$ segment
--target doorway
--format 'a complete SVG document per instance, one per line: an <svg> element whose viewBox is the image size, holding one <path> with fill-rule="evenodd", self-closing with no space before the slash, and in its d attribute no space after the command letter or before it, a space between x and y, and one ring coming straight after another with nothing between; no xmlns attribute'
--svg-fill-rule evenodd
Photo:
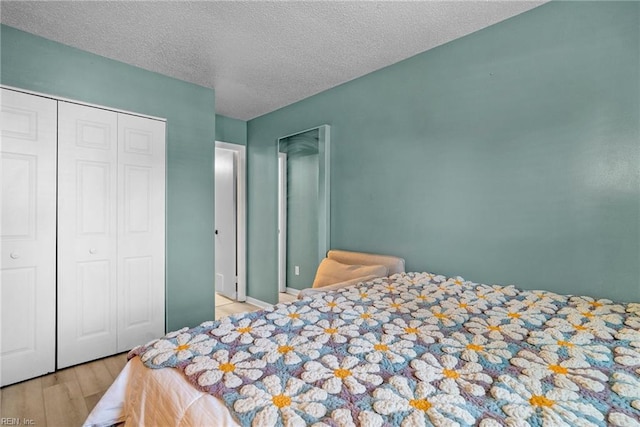
<svg viewBox="0 0 640 427"><path fill-rule="evenodd" d="M215 290L218 295L233 301L246 301L246 146L216 141L215 146L215 246Z"/></svg>

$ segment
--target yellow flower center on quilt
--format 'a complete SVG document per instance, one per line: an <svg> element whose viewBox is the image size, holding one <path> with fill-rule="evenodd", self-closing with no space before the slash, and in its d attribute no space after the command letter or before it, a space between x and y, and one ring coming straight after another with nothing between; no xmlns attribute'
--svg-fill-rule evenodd
<svg viewBox="0 0 640 427"><path fill-rule="evenodd" d="M378 351L388 351L389 349L389 347L385 344L379 343L374 345L374 349Z"/></svg>
<svg viewBox="0 0 640 427"><path fill-rule="evenodd" d="M554 405L555 401L552 400L545 397L541 395L533 395L529 400L530 404L534 406L545 407L550 407Z"/></svg>
<svg viewBox="0 0 640 427"><path fill-rule="evenodd" d="M453 283L457 285L462 285L462 282L458 280L455 280Z"/></svg>
<svg viewBox="0 0 640 427"><path fill-rule="evenodd" d="M602 307L603 305L603 304L597 301L593 301L595 302L592 302L589 304L595 308Z"/></svg>
<svg viewBox="0 0 640 427"><path fill-rule="evenodd" d="M334 375L338 378L343 379L351 375L351 371L347 369L338 368L340 369L334 369Z"/></svg>
<svg viewBox="0 0 640 427"><path fill-rule="evenodd" d="M272 399L273 404L279 408L286 407L284 406L289 406L291 403L291 398L288 396L281 394L275 396L273 396Z"/></svg>
<svg viewBox="0 0 640 427"><path fill-rule="evenodd" d="M410 406L411 406L419 410L425 411L425 412L429 410L432 406L432 405L428 400L424 399L411 399L409 402Z"/></svg>
<svg viewBox="0 0 640 427"><path fill-rule="evenodd" d="M519 319L521 316L521 314L519 313L508 313L508 317L516 319Z"/></svg>
<svg viewBox="0 0 640 427"><path fill-rule="evenodd" d="M176 351L181 351L189 349L189 344L183 344L176 347Z"/></svg>
<svg viewBox="0 0 640 427"><path fill-rule="evenodd" d="M288 314L288 317L292 319L299 319L300 317L301 316L297 313L292 313Z"/></svg>
<svg viewBox="0 0 640 427"><path fill-rule="evenodd" d="M416 299L425 300L428 298L424 295L420 295L416 297L418 298Z"/></svg>
<svg viewBox="0 0 640 427"><path fill-rule="evenodd" d="M466 347L467 349L475 351L479 351L483 350L483 347L479 345L473 344L468 344Z"/></svg>
<svg viewBox="0 0 640 427"><path fill-rule="evenodd" d="M330 334L334 334L338 332L338 329L336 328L326 328L324 329L325 333Z"/></svg>
<svg viewBox="0 0 640 427"><path fill-rule="evenodd" d="M237 328L237 332L244 334L245 333L249 333L253 330L252 329L249 325L248 327L243 327Z"/></svg>
<svg viewBox="0 0 640 427"><path fill-rule="evenodd" d="M563 367L559 365L549 365L549 370L557 374L567 374L568 371L567 368Z"/></svg>
<svg viewBox="0 0 640 427"><path fill-rule="evenodd" d="M371 314L367 313L364 313L359 316L363 319L367 319L371 318Z"/></svg>
<svg viewBox="0 0 640 427"><path fill-rule="evenodd" d="M219 365L219 370L226 373L231 372L233 372L235 369L235 365L231 363L224 363Z"/></svg>
<svg viewBox="0 0 640 427"><path fill-rule="evenodd" d="M418 329L413 327L406 327L405 330L406 333L410 334L414 334L418 333Z"/></svg>
<svg viewBox="0 0 640 427"><path fill-rule="evenodd" d="M391 292L395 290L395 287L393 286L389 286L385 287L386 290L390 292Z"/></svg>
<svg viewBox="0 0 640 427"><path fill-rule="evenodd" d="M492 331L500 331L500 326L489 326L486 328Z"/></svg>
<svg viewBox="0 0 640 427"><path fill-rule="evenodd" d="M580 313L585 317L590 318L594 317L593 313L587 311Z"/></svg>
<svg viewBox="0 0 640 427"><path fill-rule="evenodd" d="M481 294L476 296L478 297L476 298L481 299L486 299L486 295Z"/></svg>
<svg viewBox="0 0 640 427"><path fill-rule="evenodd" d="M337 303L333 302L328 302L327 305L329 307L336 307L337 305Z"/></svg>
<svg viewBox="0 0 640 427"><path fill-rule="evenodd" d="M368 294L366 293L361 293L360 295L361 299L362 297L363 299L368 297Z"/></svg>
<svg viewBox="0 0 640 427"><path fill-rule="evenodd" d="M399 303L393 303L391 304L390 305L391 308L399 309L402 305Z"/></svg>
<svg viewBox="0 0 640 427"><path fill-rule="evenodd" d="M282 354L288 353L294 349L292 346L284 345L278 347L278 352Z"/></svg>
<svg viewBox="0 0 640 427"><path fill-rule="evenodd" d="M567 341L562 341L562 340L557 342L557 345L565 347L573 347L576 346L572 343Z"/></svg>
<svg viewBox="0 0 640 427"><path fill-rule="evenodd" d="M443 371L443 375L447 378L456 379L460 377L460 374L455 371L456 370L444 369Z"/></svg>
<svg viewBox="0 0 640 427"><path fill-rule="evenodd" d="M445 319L448 317L444 314L440 313L434 313L434 316L439 319Z"/></svg>
<svg viewBox="0 0 640 427"><path fill-rule="evenodd" d="M468 308L468 304L464 303L459 303L459 308L466 309Z"/></svg>

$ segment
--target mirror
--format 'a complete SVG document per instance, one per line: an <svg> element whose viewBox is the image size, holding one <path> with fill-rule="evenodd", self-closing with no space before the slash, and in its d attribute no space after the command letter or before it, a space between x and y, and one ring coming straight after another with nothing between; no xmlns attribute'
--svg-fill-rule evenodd
<svg viewBox="0 0 640 427"><path fill-rule="evenodd" d="M329 165L330 153L329 146L330 128L328 124L283 137L278 139L279 189L278 193L279 271L279 291L284 292L289 288L298 290L311 287L320 261L325 257L330 246L330 172Z"/></svg>

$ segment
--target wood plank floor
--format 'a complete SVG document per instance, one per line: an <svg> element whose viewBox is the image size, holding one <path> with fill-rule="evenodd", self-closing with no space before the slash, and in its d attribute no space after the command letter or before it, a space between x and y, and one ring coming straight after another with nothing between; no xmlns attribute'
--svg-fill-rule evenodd
<svg viewBox="0 0 640 427"><path fill-rule="evenodd" d="M117 355L69 368L47 375L0 389L0 418L16 418L20 420L20 425L26 425L25 420L32 420L32 425L39 427L73 427L80 426L126 364L126 353ZM215 319L233 314L258 310L260 308L250 304L233 302L216 294ZM280 294L280 302L295 301L297 297L287 294Z"/></svg>
<svg viewBox="0 0 640 427"><path fill-rule="evenodd" d="M126 353L117 355L62 370L55 373L6 387L0 390L0 418L20 418L20 425L25 425L25 420L33 420L32 425L40 427L66 427L81 426L91 410L109 387L126 363Z"/></svg>

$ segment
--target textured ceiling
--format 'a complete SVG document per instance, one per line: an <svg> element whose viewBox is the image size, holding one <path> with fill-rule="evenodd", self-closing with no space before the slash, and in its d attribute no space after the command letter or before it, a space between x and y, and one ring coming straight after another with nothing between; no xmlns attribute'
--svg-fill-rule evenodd
<svg viewBox="0 0 640 427"><path fill-rule="evenodd" d="M419 1L409 2L387 1L288 1L266 2L251 1L151 2L123 1L20 1L16 2L2 1L0 5L0 20L4 24L97 54L166 75L216 89L216 113L245 120L251 119L503 20L540 5L545 1Z"/></svg>

